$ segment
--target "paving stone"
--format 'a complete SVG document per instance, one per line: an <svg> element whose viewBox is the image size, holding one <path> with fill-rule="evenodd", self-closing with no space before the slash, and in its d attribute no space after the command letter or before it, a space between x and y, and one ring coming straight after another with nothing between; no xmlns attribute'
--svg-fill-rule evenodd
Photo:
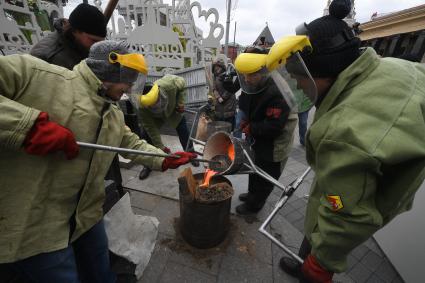
<svg viewBox="0 0 425 283"><path fill-rule="evenodd" d="M292 212L285 216L285 217L290 223L294 223L299 220L304 218L302 214L297 211L294 211Z"/></svg>
<svg viewBox="0 0 425 283"><path fill-rule="evenodd" d="M137 215L150 216L154 216L152 212L153 211L150 211L142 209L136 207L132 207L132 209L133 213Z"/></svg>
<svg viewBox="0 0 425 283"><path fill-rule="evenodd" d="M125 188L125 184L126 184L130 181L135 178L138 178L138 172L131 170L125 169L121 169L122 184Z"/></svg>
<svg viewBox="0 0 425 283"><path fill-rule="evenodd" d="M226 252L226 248L224 244L219 245L216 247L208 249L198 249L191 246L187 243L179 236L175 237L169 238L161 243L168 246L170 250L170 259L171 261L180 263L184 265L205 273L212 275L218 275L220 266L223 258Z"/></svg>
<svg viewBox="0 0 425 283"><path fill-rule="evenodd" d="M367 283L385 283L385 281L384 281L378 277L374 274L367 280Z"/></svg>
<svg viewBox="0 0 425 283"><path fill-rule="evenodd" d="M399 276L398 276L391 282L394 283L404 283L404 280Z"/></svg>
<svg viewBox="0 0 425 283"><path fill-rule="evenodd" d="M366 245L362 244L354 249L351 253L356 259L361 260L370 250Z"/></svg>
<svg viewBox="0 0 425 283"><path fill-rule="evenodd" d="M358 262L359 264L359 260L356 258L351 254L349 254L347 258L347 271L345 272L349 272Z"/></svg>
<svg viewBox="0 0 425 283"><path fill-rule="evenodd" d="M159 232L172 236L175 236L175 231L174 226L180 214L179 209L179 203L176 201L164 198L163 197L156 207L152 212L153 215L157 217L160 223L159 226Z"/></svg>
<svg viewBox="0 0 425 283"><path fill-rule="evenodd" d="M157 282L161 276L168 262L168 259L171 253L170 249L166 246L161 244L161 240L169 236L159 233L156 245L149 262L143 273L142 278L137 283L146 283Z"/></svg>
<svg viewBox="0 0 425 283"><path fill-rule="evenodd" d="M153 211L159 203L161 201L162 197L154 195L141 192L134 191L130 191L130 195L131 205L138 208L149 211Z"/></svg>
<svg viewBox="0 0 425 283"><path fill-rule="evenodd" d="M170 261L166 266L163 272L161 277L158 282L163 283L173 283L202 282L206 283L211 282L216 282L217 280L215 276L210 275L189 267L182 264Z"/></svg>
<svg viewBox="0 0 425 283"><path fill-rule="evenodd" d="M293 223L292 223L295 228L302 233L304 233L304 218L301 218L301 219Z"/></svg>
<svg viewBox="0 0 425 283"><path fill-rule="evenodd" d="M298 210L299 209L303 208L305 209L307 202L302 198L298 198L293 202L291 204L294 208ZM296 198L296 196L292 196L295 198Z"/></svg>
<svg viewBox="0 0 425 283"><path fill-rule="evenodd" d="M365 267L365 266L360 263L358 263L348 272L348 276L357 283L360 283L367 282L367 281L372 274L372 272Z"/></svg>
<svg viewBox="0 0 425 283"><path fill-rule="evenodd" d="M236 217L232 217L234 223L229 231L228 242L225 252L226 255L229 255L243 258L254 259L271 265L271 241L257 230L261 224L261 222L256 222L250 223L246 222L244 218L238 216Z"/></svg>
<svg viewBox="0 0 425 283"><path fill-rule="evenodd" d="M229 255L224 257L221 267L220 273L218 276L218 282L227 282L231 283L236 282L273 282L273 272L272 265L264 263L259 261L254 258L244 257L240 257Z"/></svg>
<svg viewBox="0 0 425 283"><path fill-rule="evenodd" d="M376 274L385 282L391 283L398 275L397 271L395 269L391 263L385 257L385 260L383 262L376 271Z"/></svg>
<svg viewBox="0 0 425 283"><path fill-rule="evenodd" d="M362 264L367 267L367 268L373 272L376 271L383 262L384 261L382 257L377 255L376 253L371 250L361 259Z"/></svg>
<svg viewBox="0 0 425 283"><path fill-rule="evenodd" d="M381 256L385 256L385 255L379 246L376 241L373 237L371 237L364 243L366 246L377 254Z"/></svg>

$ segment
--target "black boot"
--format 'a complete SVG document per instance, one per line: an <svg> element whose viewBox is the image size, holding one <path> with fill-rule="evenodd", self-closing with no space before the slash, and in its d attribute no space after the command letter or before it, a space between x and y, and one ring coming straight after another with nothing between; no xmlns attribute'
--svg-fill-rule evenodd
<svg viewBox="0 0 425 283"><path fill-rule="evenodd" d="M248 193L243 193L238 196L240 197L238 197L240 201L245 202L248 200Z"/></svg>
<svg viewBox="0 0 425 283"><path fill-rule="evenodd" d="M250 206L246 203L241 204L236 207L236 212L240 215L251 215L255 214L259 211L260 211L262 207L258 208L255 208Z"/></svg>
<svg viewBox="0 0 425 283"><path fill-rule="evenodd" d="M288 257L282 257L280 260L279 264L280 268L288 274L294 277L299 278L300 278L301 272L301 264L296 260L292 258Z"/></svg>
<svg viewBox="0 0 425 283"><path fill-rule="evenodd" d="M141 171L139 175L139 179L142 180L143 180L149 177L150 173L152 170L150 168L146 167L144 167Z"/></svg>

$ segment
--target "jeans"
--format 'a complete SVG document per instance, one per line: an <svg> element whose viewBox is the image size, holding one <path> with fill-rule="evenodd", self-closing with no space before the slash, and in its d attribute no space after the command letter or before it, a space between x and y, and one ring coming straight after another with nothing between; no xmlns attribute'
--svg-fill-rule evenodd
<svg viewBox="0 0 425 283"><path fill-rule="evenodd" d="M304 112L298 113L299 123L299 135L300 139L299 140L302 145L305 145L305 137L307 129L308 114L308 110Z"/></svg>
<svg viewBox="0 0 425 283"><path fill-rule="evenodd" d="M116 281L116 277L110 267L108 245L104 225L102 220L85 233L71 245L64 249L56 251L39 254L16 262L7 264L20 275L30 282L49 283L54 283L58 282L65 283L111 283Z"/></svg>
<svg viewBox="0 0 425 283"><path fill-rule="evenodd" d="M236 124L234 128L233 135L234 137L238 138L242 138L242 130L240 129L240 125L242 120L246 120L246 116L244 112L242 110L238 109L236 116Z"/></svg>

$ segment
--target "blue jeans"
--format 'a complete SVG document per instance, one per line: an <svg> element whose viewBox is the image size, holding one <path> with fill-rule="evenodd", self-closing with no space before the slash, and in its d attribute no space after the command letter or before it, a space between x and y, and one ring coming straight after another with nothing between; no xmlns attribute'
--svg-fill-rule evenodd
<svg viewBox="0 0 425 283"><path fill-rule="evenodd" d="M299 134L300 140L299 140L302 145L305 145L305 137L307 129L308 114L308 110L304 112L298 113L299 123Z"/></svg>
<svg viewBox="0 0 425 283"><path fill-rule="evenodd" d="M233 135L234 137L238 138L242 138L242 130L240 129L240 125L242 120L246 120L246 116L244 112L242 110L238 109L236 116L236 124L234 128Z"/></svg>
<svg viewBox="0 0 425 283"><path fill-rule="evenodd" d="M64 249L60 250L36 255L13 263L7 264L30 282L49 283L54 283L58 282L65 283L111 283L116 281L116 277L110 268L108 244L103 221L100 221L71 245Z"/></svg>

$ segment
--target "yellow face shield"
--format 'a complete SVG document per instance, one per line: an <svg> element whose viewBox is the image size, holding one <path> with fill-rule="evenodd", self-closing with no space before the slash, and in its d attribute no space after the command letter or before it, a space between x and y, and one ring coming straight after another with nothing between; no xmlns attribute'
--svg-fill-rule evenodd
<svg viewBox="0 0 425 283"><path fill-rule="evenodd" d="M265 66L266 62L267 54L247 53L242 53L236 58L235 63L235 67L239 80L242 91L248 94L256 94L262 91L266 87L266 83L269 77L269 72Z"/></svg>
<svg viewBox="0 0 425 283"><path fill-rule="evenodd" d="M243 74L251 74L256 72L260 70L266 65L266 61L267 55L265 54L245 53L241 53L243 54L238 55L235 61L235 67L237 72Z"/></svg>
<svg viewBox="0 0 425 283"><path fill-rule="evenodd" d="M140 103L142 107L149 107L153 105L157 102L159 94L159 88L157 84L153 84L153 85L150 90L142 95L140 95Z"/></svg>
<svg viewBox="0 0 425 283"><path fill-rule="evenodd" d="M313 106L317 99L317 90L315 82L307 68L300 54L305 48L312 48L309 39L305 36L287 36L275 43L270 50L266 62L267 69L271 71L270 75L274 83L281 93L292 112L298 113L307 111Z"/></svg>
<svg viewBox="0 0 425 283"><path fill-rule="evenodd" d="M306 48L311 48L311 44L307 36L303 35L296 35L294 36L287 36L281 39L272 46L267 57L266 62L266 66L270 71L274 70L283 64L286 64L286 60L294 53L302 51Z"/></svg>
<svg viewBox="0 0 425 283"><path fill-rule="evenodd" d="M127 54L122 55L114 52L109 53L109 62L113 64L114 63L118 63L122 66L132 69L136 70L141 73L147 75L148 73L148 68L147 64L143 55L135 53Z"/></svg>

